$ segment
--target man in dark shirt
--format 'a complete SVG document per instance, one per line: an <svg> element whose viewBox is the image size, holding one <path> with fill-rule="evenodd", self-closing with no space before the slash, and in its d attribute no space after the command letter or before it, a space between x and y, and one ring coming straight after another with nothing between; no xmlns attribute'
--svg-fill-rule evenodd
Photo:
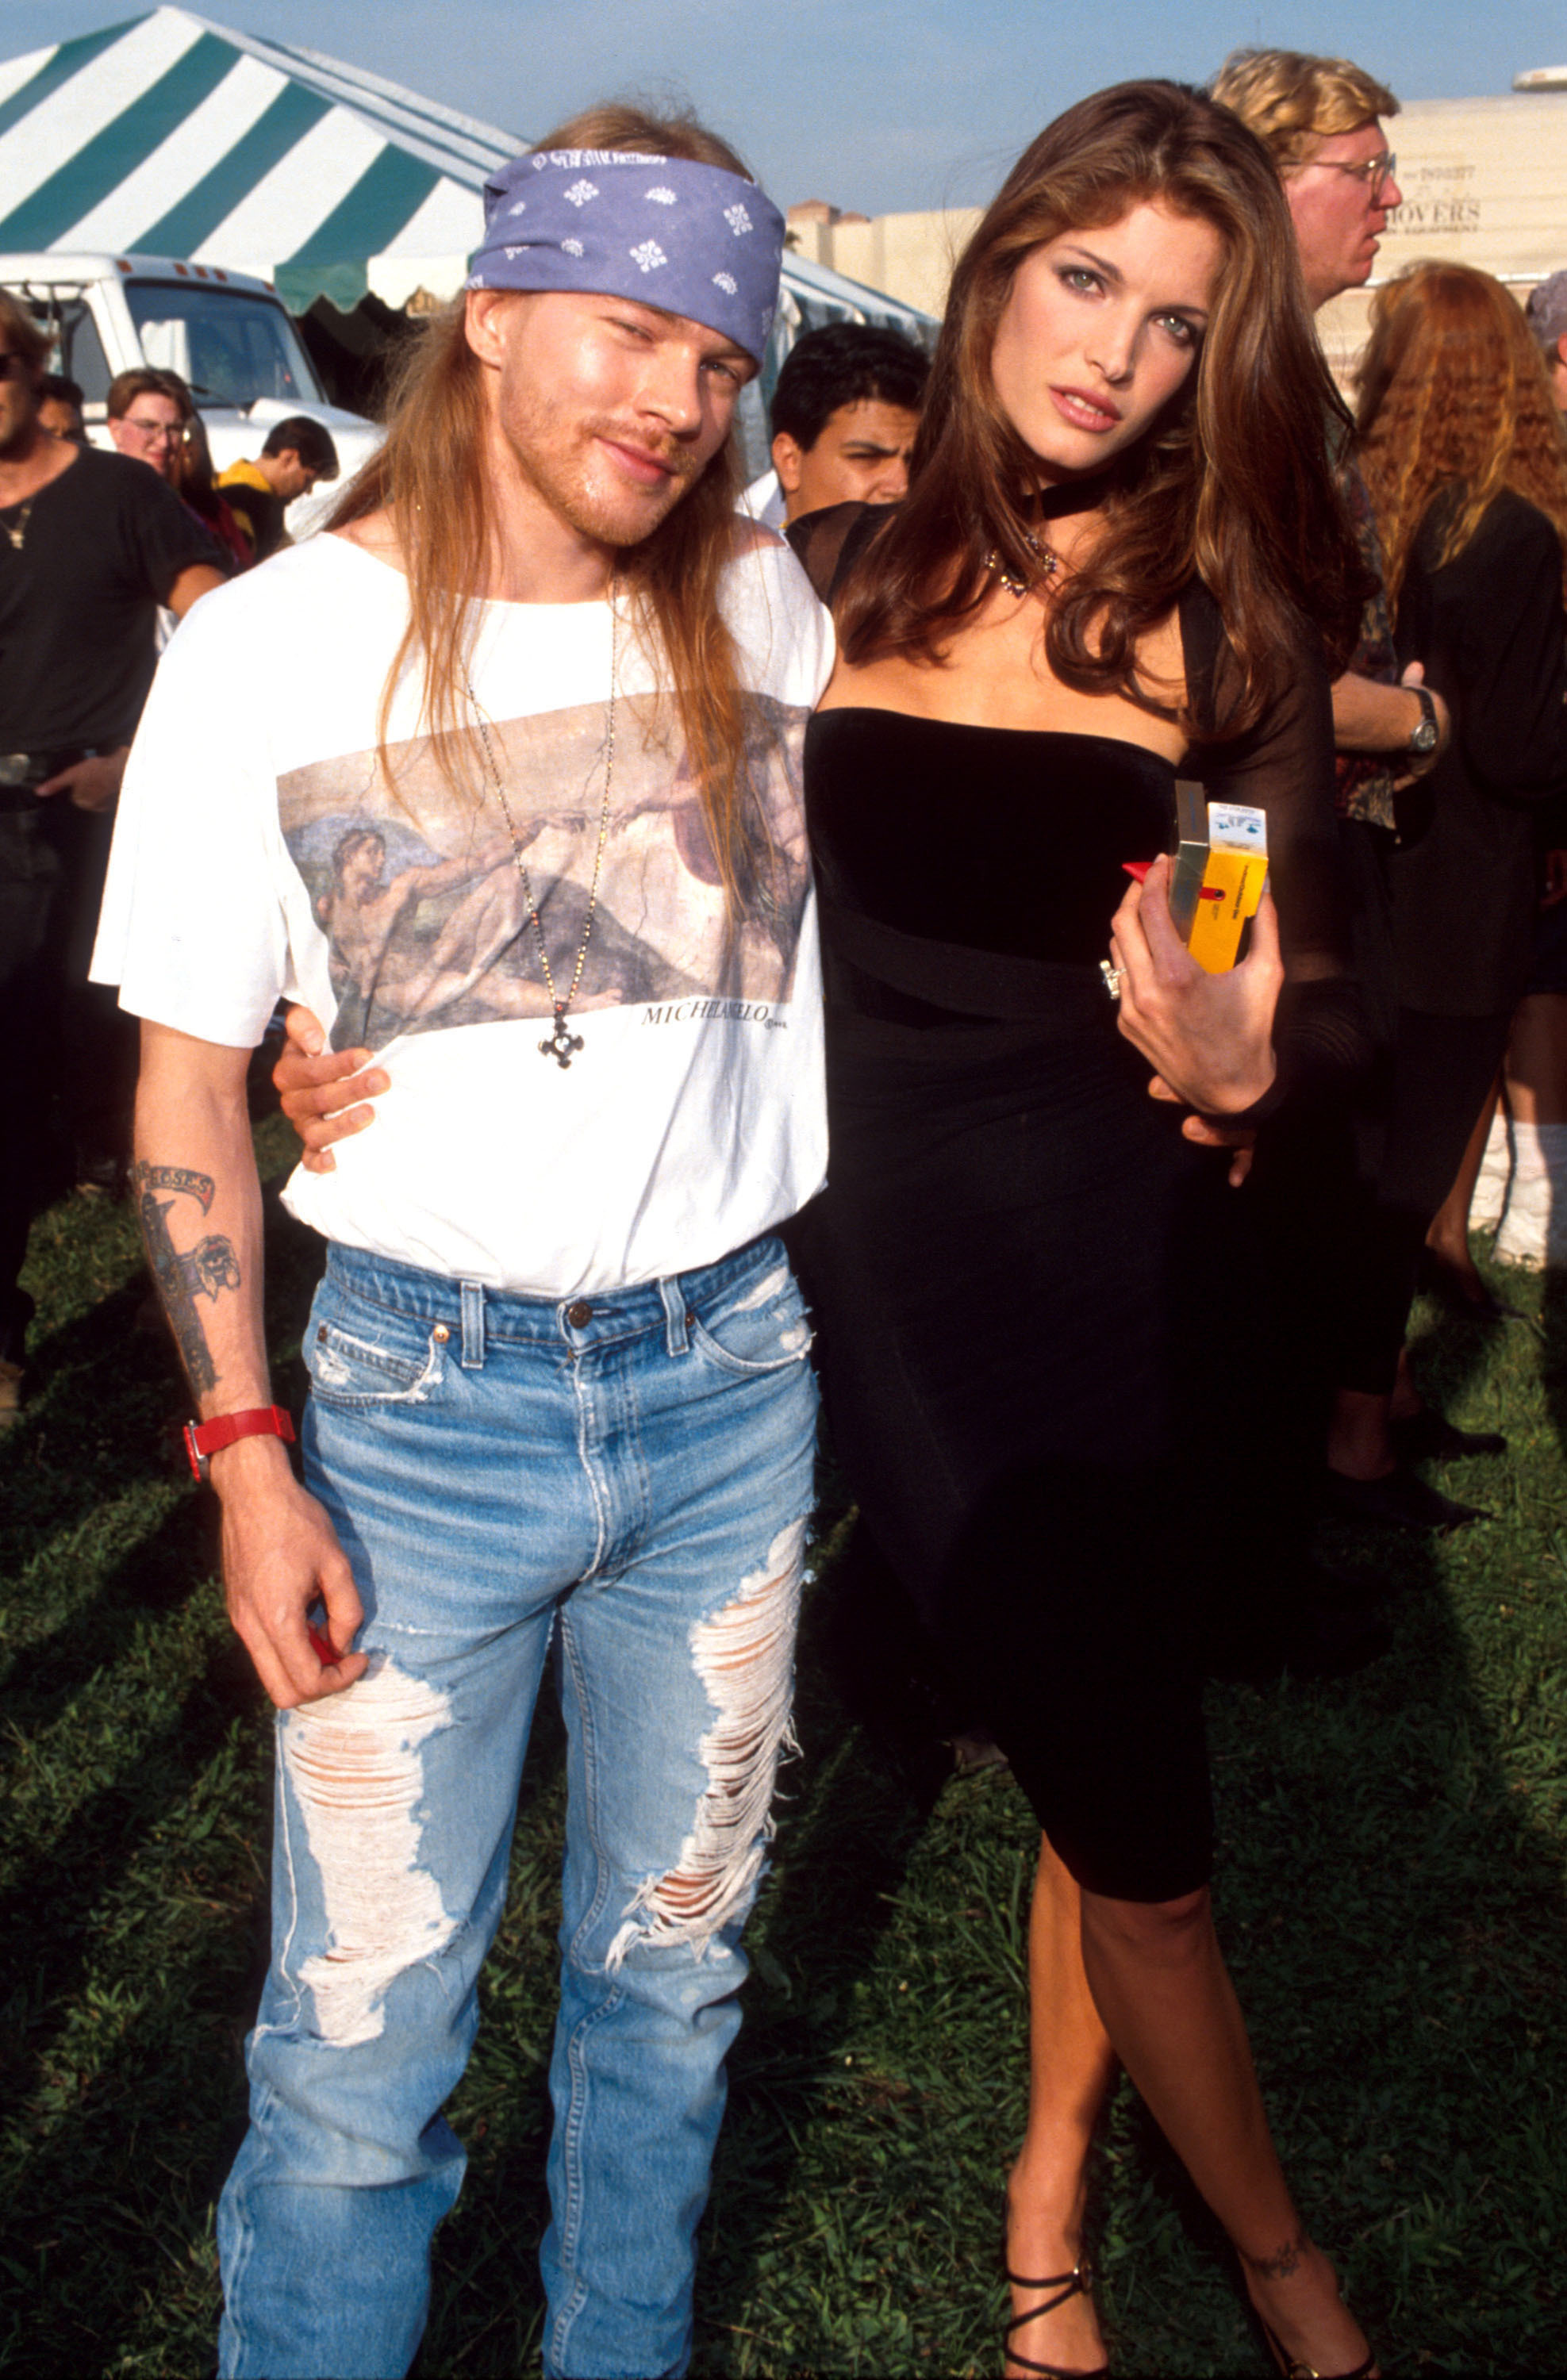
<svg viewBox="0 0 1567 2380"><path fill-rule="evenodd" d="M0 1050L0 1429L13 1418L20 1402L25 1328L32 1308L18 1284L41 1167L50 1055L67 980L84 983L113 811L127 752L153 672L155 613L162 603L179 615L223 577L209 540L154 472L54 437L40 424L38 387L46 345L26 310L0 292L0 998L5 1005Z"/></svg>

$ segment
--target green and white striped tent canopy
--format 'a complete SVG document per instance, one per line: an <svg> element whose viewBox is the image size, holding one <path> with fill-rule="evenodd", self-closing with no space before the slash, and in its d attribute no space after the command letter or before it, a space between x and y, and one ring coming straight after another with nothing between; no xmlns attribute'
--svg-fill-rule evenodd
<svg viewBox="0 0 1567 2380"><path fill-rule="evenodd" d="M420 287L442 298L456 292L482 230L481 188L487 174L527 144L525 139L415 95L374 75L310 51L227 30L178 6L161 6L132 20L0 64L0 251L72 250L164 255L253 273L273 282L286 305L301 312L320 295L347 312L369 290L396 308ZM797 329L844 317L883 322L922 336L929 321L898 301L791 258L777 336L781 352Z"/></svg>

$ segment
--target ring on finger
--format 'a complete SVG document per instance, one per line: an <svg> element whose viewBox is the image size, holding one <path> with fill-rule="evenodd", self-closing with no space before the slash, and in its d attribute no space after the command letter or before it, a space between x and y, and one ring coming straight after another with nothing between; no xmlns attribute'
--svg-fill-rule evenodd
<svg viewBox="0 0 1567 2380"><path fill-rule="evenodd" d="M1119 1002L1122 997L1124 974L1123 969L1113 965L1109 959L1099 961L1099 968L1107 992L1112 1002Z"/></svg>

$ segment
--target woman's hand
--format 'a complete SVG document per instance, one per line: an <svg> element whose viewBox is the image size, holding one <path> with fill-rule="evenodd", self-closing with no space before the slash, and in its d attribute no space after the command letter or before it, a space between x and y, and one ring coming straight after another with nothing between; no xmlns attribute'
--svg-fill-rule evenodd
<svg viewBox="0 0 1567 2380"><path fill-rule="evenodd" d="M314 1173L326 1173L335 1169L332 1143L366 1128L373 1121L375 1110L369 1102L387 1089L390 1078L380 1069L370 1070L371 1053L364 1049L335 1052L327 1050L321 1023L307 1007L291 1006L285 1016L286 1041L272 1076L285 1113L304 1145L303 1165Z"/></svg>
<svg viewBox="0 0 1567 2380"><path fill-rule="evenodd" d="M1132 884L1112 919L1111 952L1121 978L1118 1027L1155 1069L1154 1096L1174 1099L1200 1112L1187 1121L1187 1136L1213 1145L1233 1146L1222 1126L1223 1116L1247 1109L1269 1088L1276 1072L1271 1026L1283 976L1274 904L1266 889L1255 918L1247 959L1225 974L1209 975L1192 958L1171 920L1168 899L1171 862L1163 856L1152 864L1142 885Z"/></svg>

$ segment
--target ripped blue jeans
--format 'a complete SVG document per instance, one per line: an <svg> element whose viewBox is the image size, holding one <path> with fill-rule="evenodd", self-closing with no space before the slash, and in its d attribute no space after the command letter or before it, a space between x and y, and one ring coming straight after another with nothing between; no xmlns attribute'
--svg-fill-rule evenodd
<svg viewBox="0 0 1567 2380"><path fill-rule="evenodd" d="M775 1766L787 1736L803 1545L811 1500L815 1401L805 1311L780 1243L768 1238L679 1279L561 1304L492 1293L334 1245L308 1330L307 1479L336 1526L364 1602L368 1675L341 1694L279 1718L272 1964L249 2049L251 2125L221 2200L218 2230L226 2297L219 2369L237 2380L403 2374L425 2326L431 2237L457 2197L465 2155L440 2111L464 2069L477 2028L476 1979L503 1909L519 1779L535 1698L552 1645L569 1746L560 2003L553 2046L543 2359L549 2374L646 2375L684 2372L690 2353L693 2260L746 1964L738 1941L763 1871Z"/></svg>

